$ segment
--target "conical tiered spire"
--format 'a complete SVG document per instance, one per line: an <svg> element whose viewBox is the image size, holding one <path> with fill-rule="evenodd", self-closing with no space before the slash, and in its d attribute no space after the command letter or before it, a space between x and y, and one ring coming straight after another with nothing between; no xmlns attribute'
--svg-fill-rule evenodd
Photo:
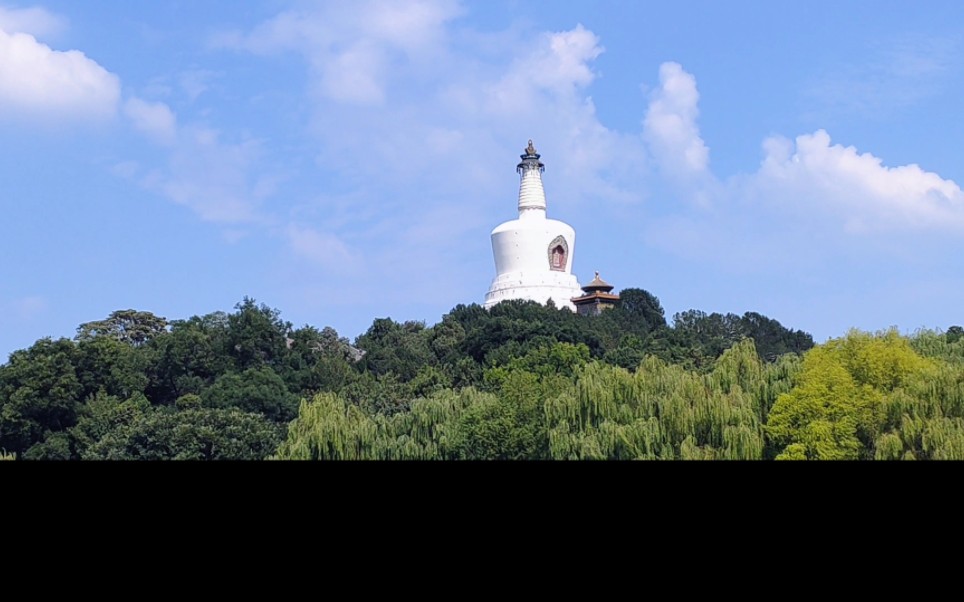
<svg viewBox="0 0 964 602"><path fill-rule="evenodd" d="M546 209L546 199L541 175L545 168L544 164L540 161L540 157L533 145L533 140L528 140L528 146L521 157L522 161L517 167L517 171L521 176L518 206L520 217L536 217L539 211L544 218Z"/></svg>

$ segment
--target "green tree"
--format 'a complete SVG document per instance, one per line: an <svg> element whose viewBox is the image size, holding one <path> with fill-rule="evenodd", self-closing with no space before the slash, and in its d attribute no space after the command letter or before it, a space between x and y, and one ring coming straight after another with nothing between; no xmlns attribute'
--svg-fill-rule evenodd
<svg viewBox="0 0 964 602"><path fill-rule="evenodd" d="M457 429L452 439L456 458L466 460L535 460L548 458L548 443L544 405L545 399L561 388L571 386L571 380L555 372L545 371L540 375L518 367L490 369L488 377L499 384L497 396L485 398L465 408L457 422ZM564 364L559 370L564 371L570 367Z"/></svg>
<svg viewBox="0 0 964 602"><path fill-rule="evenodd" d="M554 344L530 350L525 356L512 358L506 365L510 370L527 371L542 376L558 374L573 378L580 367L584 366L590 359L590 349L584 344L554 343Z"/></svg>
<svg viewBox="0 0 964 602"><path fill-rule="evenodd" d="M740 331L743 336L753 340L759 355L764 361L772 362L782 355L790 353L800 354L815 346L811 335L802 331L786 329L780 322L754 312L747 312L740 319Z"/></svg>
<svg viewBox="0 0 964 602"><path fill-rule="evenodd" d="M73 459L70 436L64 431L48 433L44 440L33 445L24 453L23 458L29 461L37 460L48 461L65 461Z"/></svg>
<svg viewBox="0 0 964 602"><path fill-rule="evenodd" d="M427 397L436 391L451 388L452 382L448 375L434 366L423 366L408 384L412 398Z"/></svg>
<svg viewBox="0 0 964 602"><path fill-rule="evenodd" d="M131 423L118 425L85 451L82 458L89 460L188 460L197 461L220 460L262 460L272 454L282 440L283 428L256 414L244 413L236 409L199 409L176 412L165 409L154 409L136 417Z"/></svg>
<svg viewBox="0 0 964 602"><path fill-rule="evenodd" d="M203 407L223 409L237 408L245 412L262 414L268 419L278 422L288 422L296 416L298 405L298 398L289 392L282 378L269 367L247 369L241 373L227 373L218 378L212 386L204 391L201 396Z"/></svg>
<svg viewBox="0 0 964 602"><path fill-rule="evenodd" d="M651 355L647 351L650 346L636 335L627 335L621 339L617 347L606 352L603 357L603 361L609 364L621 367L629 370L633 370L642 362L646 355Z"/></svg>
<svg viewBox="0 0 964 602"><path fill-rule="evenodd" d="M263 366L278 368L283 364L288 351L288 336L292 330L291 324L282 320L279 311L264 304L259 304L254 300L247 297L235 306L236 312L227 316L226 353L234 359L236 369L240 371Z"/></svg>
<svg viewBox="0 0 964 602"><path fill-rule="evenodd" d="M415 400L408 410L389 415L382 413L373 415L354 404L347 403L336 394L322 393L302 402L297 419L290 424L287 437L278 449L276 458L286 460L431 460L454 459L458 457L458 426L460 418L468 407L491 403L496 397L467 388L457 392L449 390L438 391L428 398Z"/></svg>
<svg viewBox="0 0 964 602"><path fill-rule="evenodd" d="M372 417L355 405L346 403L334 393L319 393L311 400L302 400L298 418L289 425L287 437L278 448L277 458L287 460L344 460L377 459L374 449L378 431L378 427Z"/></svg>
<svg viewBox="0 0 964 602"><path fill-rule="evenodd" d="M113 311L105 320L84 323L78 327L76 339L80 341L89 341L96 338L105 337L136 347L141 346L167 330L167 322L165 318L156 316L150 312L129 309Z"/></svg>
<svg viewBox="0 0 964 602"><path fill-rule="evenodd" d="M412 400L412 391L409 385L400 381L393 371L385 375L375 376L370 372L364 372L355 376L338 391L343 399L361 408L368 413L375 414L393 415L397 413L407 411Z"/></svg>
<svg viewBox="0 0 964 602"><path fill-rule="evenodd" d="M436 364L436 358L429 345L431 334L422 322L407 322L400 324L388 318L375 320L366 333L358 338L356 346L366 352L359 365L363 369L371 372L378 377L393 373L403 382L411 381L423 366Z"/></svg>
<svg viewBox="0 0 964 602"><path fill-rule="evenodd" d="M911 346L916 352L925 357L941 360L956 365L964 364L964 338L960 338L951 333L950 328L947 333L929 330L919 330L909 339Z"/></svg>
<svg viewBox="0 0 964 602"><path fill-rule="evenodd" d="M0 447L21 456L30 447L46 438L49 433L61 431L75 424L83 387L78 379L74 365L78 353L74 343L66 339L56 340L42 339L26 350L17 351L11 354L8 364L0 367Z"/></svg>
<svg viewBox="0 0 964 602"><path fill-rule="evenodd" d="M616 323L625 333L644 338L667 327L664 311L658 299L648 291L636 288L629 288L619 291L620 300L617 306L601 316Z"/></svg>
<svg viewBox="0 0 964 602"><path fill-rule="evenodd" d="M574 388L562 388L545 402L550 458L562 459L761 459L764 451L763 431L758 415L758 401L750 391L767 388L763 380L769 375L762 371L746 371L741 380L719 374L702 375L664 362L654 357L647 357L634 372L596 362L586 365L579 373ZM730 371L732 366L724 366L721 370Z"/></svg>
<svg viewBox="0 0 964 602"><path fill-rule="evenodd" d="M939 371L938 364L915 353L908 340L892 330L874 335L852 330L844 338L834 339L807 352L795 388L779 397L769 414L766 430L769 437L777 447L783 450L777 459L801 458L814 459L858 459L874 457L878 438L886 428L888 417L888 398L894 395L905 395L902 390L921 378L937 377ZM884 444L890 449L893 442L887 439Z"/></svg>
<svg viewBox="0 0 964 602"><path fill-rule="evenodd" d="M227 315L221 311L201 317L195 316L187 320L172 321L170 332L156 337L149 345L151 365L148 371L149 382L146 392L152 403L159 405L172 405L177 398L187 394L199 394L217 378L236 366L233 358L227 353L229 324Z"/></svg>
<svg viewBox="0 0 964 602"><path fill-rule="evenodd" d="M144 392L149 384L148 372L151 361L149 350L143 347L137 348L119 340L109 337L100 336L81 341L76 347L75 362L77 376L83 388L81 397L85 399L102 391L109 395L125 398Z"/></svg>
<svg viewBox="0 0 964 602"><path fill-rule="evenodd" d="M603 354L603 345L598 334L598 327L593 325L594 320L588 320L566 309L550 308L531 301L509 300L498 304L487 311L479 306L457 306L442 321L450 320L460 323L466 335L459 347L461 355L470 357L476 362L483 365L506 364L511 357L523 356L531 350L558 342L574 344L582 343L588 347L592 355L597 356Z"/></svg>

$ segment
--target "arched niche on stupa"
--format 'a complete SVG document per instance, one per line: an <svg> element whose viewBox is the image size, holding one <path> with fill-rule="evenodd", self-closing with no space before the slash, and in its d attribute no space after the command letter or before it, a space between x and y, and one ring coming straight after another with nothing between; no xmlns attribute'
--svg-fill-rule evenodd
<svg viewBox="0 0 964 602"><path fill-rule="evenodd" d="M563 236L558 236L549 244L548 251L548 256L549 266L551 270L556 271L565 272L569 254L569 246L566 240Z"/></svg>

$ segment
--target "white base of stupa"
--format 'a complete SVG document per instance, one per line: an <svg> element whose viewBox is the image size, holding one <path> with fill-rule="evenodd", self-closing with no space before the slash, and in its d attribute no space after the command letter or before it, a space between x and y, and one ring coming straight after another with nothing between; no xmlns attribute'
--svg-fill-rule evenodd
<svg viewBox="0 0 964 602"><path fill-rule="evenodd" d="M575 311L575 306L571 303L572 298L579 297L584 294L575 276L566 272L548 271L538 273L524 272L513 272L497 276L493 281L485 298L484 307L488 309L505 300L516 299L531 300L544 305L550 298L557 308L565 308Z"/></svg>

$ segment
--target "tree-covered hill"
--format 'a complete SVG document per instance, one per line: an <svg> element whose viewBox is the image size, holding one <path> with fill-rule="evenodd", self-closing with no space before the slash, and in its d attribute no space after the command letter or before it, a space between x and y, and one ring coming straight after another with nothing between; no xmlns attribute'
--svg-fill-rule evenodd
<svg viewBox="0 0 964 602"><path fill-rule="evenodd" d="M657 298L641 289L626 289L619 307L592 318L529 302L504 302L487 311L477 305L458 305L434 326L380 317L352 343L330 328L294 327L274 309L246 298L231 311L170 321L143 311L124 310L79 326L75 339L43 340L13 354L0 369L0 451L21 459L565 459L964 458L964 341L959 328L905 338L892 331L876 335L854 332L815 348L811 337L759 314L707 314L693 309L667 320Z"/></svg>

